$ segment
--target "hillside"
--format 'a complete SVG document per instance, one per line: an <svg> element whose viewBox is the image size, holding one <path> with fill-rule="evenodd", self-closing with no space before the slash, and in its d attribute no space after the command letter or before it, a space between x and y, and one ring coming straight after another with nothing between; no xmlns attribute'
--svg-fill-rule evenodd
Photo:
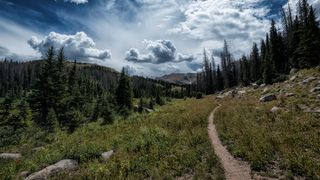
<svg viewBox="0 0 320 180"><path fill-rule="evenodd" d="M222 105L220 109L216 112L215 121L220 138L228 148L233 155L249 162L256 178L263 176L286 179L290 179L294 177L300 179L304 177L308 179L320 179L320 160L319 156L320 142L319 134L320 126L320 67L308 70L302 70L295 74L291 74L286 81L267 86L260 86L255 85L250 87L238 88L219 94L215 96L216 101Z"/></svg>
<svg viewBox="0 0 320 180"><path fill-rule="evenodd" d="M171 74L165 75L161 77L156 78L156 79L164 81L171 83L173 83L183 85L188 84L192 84L196 82L196 77L198 76L194 73L173 73Z"/></svg>

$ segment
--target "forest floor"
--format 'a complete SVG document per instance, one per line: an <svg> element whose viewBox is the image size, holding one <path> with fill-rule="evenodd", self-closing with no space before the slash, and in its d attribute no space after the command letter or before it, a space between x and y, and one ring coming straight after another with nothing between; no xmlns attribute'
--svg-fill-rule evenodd
<svg viewBox="0 0 320 180"><path fill-rule="evenodd" d="M226 180L250 180L251 178L251 172L250 165L243 161L235 159L228 151L226 148L221 142L218 136L214 122L214 119L215 113L221 106L220 104L219 106L215 108L213 112L210 115L208 119L209 123L208 124L208 132L211 142L212 145L215 151L215 153L219 158L223 167L225 172L225 176Z"/></svg>

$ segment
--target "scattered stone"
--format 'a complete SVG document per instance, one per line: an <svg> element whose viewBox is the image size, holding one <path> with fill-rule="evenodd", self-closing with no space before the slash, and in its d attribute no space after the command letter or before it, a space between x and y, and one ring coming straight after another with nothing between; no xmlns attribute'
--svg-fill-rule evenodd
<svg viewBox="0 0 320 180"><path fill-rule="evenodd" d="M102 156L105 161L106 161L113 155L114 151L112 150L110 150L110 151L102 153Z"/></svg>
<svg viewBox="0 0 320 180"><path fill-rule="evenodd" d="M22 157L22 155L18 153L1 153L0 156L0 158L5 159L18 159Z"/></svg>
<svg viewBox="0 0 320 180"><path fill-rule="evenodd" d="M51 176L55 174L59 173L63 171L73 170L74 169L78 166L78 162L76 160L68 159L64 159L66 160L62 160L53 165L51 165L43 169L28 176L25 180L33 180L46 179Z"/></svg>
<svg viewBox="0 0 320 180"><path fill-rule="evenodd" d="M320 100L320 93L318 96L317 94L317 99Z"/></svg>
<svg viewBox="0 0 320 180"><path fill-rule="evenodd" d="M251 86L255 89L260 88L258 87L260 86L255 83L251 83Z"/></svg>
<svg viewBox="0 0 320 180"><path fill-rule="evenodd" d="M276 106L272 108L271 111L271 112L275 113L280 111L282 109Z"/></svg>
<svg viewBox="0 0 320 180"><path fill-rule="evenodd" d="M314 88L313 88L309 91L312 93L316 93L320 92L320 87L316 87Z"/></svg>
<svg viewBox="0 0 320 180"><path fill-rule="evenodd" d="M317 79L316 77L309 77L305 78L302 82L303 84L307 84Z"/></svg>
<svg viewBox="0 0 320 180"><path fill-rule="evenodd" d="M149 108L143 107L143 111L148 112L146 113L151 113L155 111Z"/></svg>
<svg viewBox="0 0 320 180"><path fill-rule="evenodd" d="M263 91L263 93L267 93L269 90L268 86L267 88L266 86Z"/></svg>
<svg viewBox="0 0 320 180"><path fill-rule="evenodd" d="M291 97L295 96L295 94L293 93L285 93L284 97L288 97L286 98Z"/></svg>
<svg viewBox="0 0 320 180"><path fill-rule="evenodd" d="M261 84L260 87L266 87L266 84Z"/></svg>
<svg viewBox="0 0 320 180"><path fill-rule="evenodd" d="M290 71L290 75L294 74L298 72L298 69L294 68L293 67Z"/></svg>
<svg viewBox="0 0 320 180"><path fill-rule="evenodd" d="M297 77L297 75L292 76L289 80L290 81L295 81Z"/></svg>
<svg viewBox="0 0 320 180"><path fill-rule="evenodd" d="M244 90L243 90L236 92L240 95L242 95L248 93Z"/></svg>
<svg viewBox="0 0 320 180"><path fill-rule="evenodd" d="M277 97L273 94L270 94L266 95L260 98L260 102L269 102L277 99Z"/></svg>
<svg viewBox="0 0 320 180"><path fill-rule="evenodd" d="M222 95L218 95L217 97L216 95L216 99L224 99L226 97Z"/></svg>

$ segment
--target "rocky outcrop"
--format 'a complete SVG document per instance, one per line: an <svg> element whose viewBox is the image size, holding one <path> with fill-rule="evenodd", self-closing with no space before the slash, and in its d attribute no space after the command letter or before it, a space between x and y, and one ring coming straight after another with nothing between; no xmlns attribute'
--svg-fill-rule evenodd
<svg viewBox="0 0 320 180"><path fill-rule="evenodd" d="M78 166L78 162L75 160L70 159L66 159L60 161L55 164L49 166L43 169L28 176L25 180L33 180L46 179L51 176L55 174L60 173L64 171L74 170Z"/></svg>
<svg viewBox="0 0 320 180"><path fill-rule="evenodd" d="M0 156L1 159L14 159L12 160L17 159L18 159L22 157L22 155L18 153L1 153Z"/></svg>
<svg viewBox="0 0 320 180"><path fill-rule="evenodd" d="M269 95L266 95L260 98L260 102L269 102L277 99L276 95L272 94L267 94Z"/></svg>

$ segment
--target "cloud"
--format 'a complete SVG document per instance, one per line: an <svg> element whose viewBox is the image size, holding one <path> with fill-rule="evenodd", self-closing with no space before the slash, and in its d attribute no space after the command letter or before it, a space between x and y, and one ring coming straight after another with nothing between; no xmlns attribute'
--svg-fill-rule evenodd
<svg viewBox="0 0 320 180"><path fill-rule="evenodd" d="M33 60L38 58L36 56L26 55L22 55L12 52L7 48L2 46L0 46L0 60L9 59L9 60L22 61Z"/></svg>
<svg viewBox="0 0 320 180"><path fill-rule="evenodd" d="M65 52L65 56L70 59L74 59L82 61L99 60L105 60L111 58L111 54L109 50L100 50L95 47L96 45L94 41L83 32L78 32L74 35L68 35L51 32L44 39L40 40L35 36L28 40L28 44L35 50L41 53L44 58L49 47L53 46L55 49L59 49L63 47Z"/></svg>
<svg viewBox="0 0 320 180"><path fill-rule="evenodd" d="M146 44L146 49L150 52L147 54L140 54L139 50L138 50L134 48L129 49L125 54L125 60L140 63L151 63L158 64L170 62L174 62L191 61L194 59L193 56L184 55L176 52L177 50L174 44L169 40L158 40L156 41L144 40L143 43Z"/></svg>
<svg viewBox="0 0 320 180"><path fill-rule="evenodd" d="M78 4L83 4L88 3L88 0L64 0L64 2L68 2ZM58 0L54 0L56 1Z"/></svg>

